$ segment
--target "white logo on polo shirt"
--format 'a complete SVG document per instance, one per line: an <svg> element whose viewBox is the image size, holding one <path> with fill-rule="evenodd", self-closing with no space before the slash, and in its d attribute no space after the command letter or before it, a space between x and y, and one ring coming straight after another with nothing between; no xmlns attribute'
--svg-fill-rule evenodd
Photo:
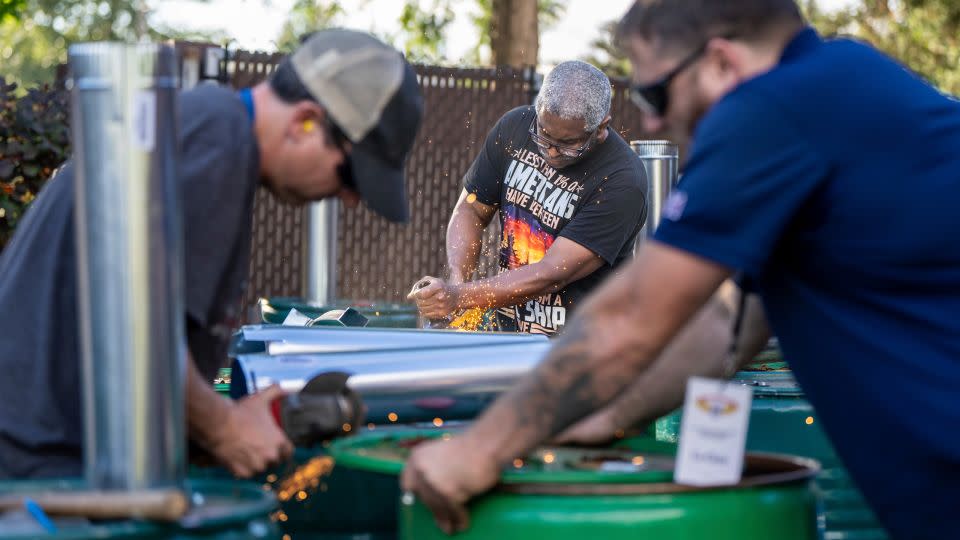
<svg viewBox="0 0 960 540"><path fill-rule="evenodd" d="M674 190L669 196L663 206L661 218L673 221L677 221L681 218L687 203L687 195L685 192L678 190Z"/></svg>

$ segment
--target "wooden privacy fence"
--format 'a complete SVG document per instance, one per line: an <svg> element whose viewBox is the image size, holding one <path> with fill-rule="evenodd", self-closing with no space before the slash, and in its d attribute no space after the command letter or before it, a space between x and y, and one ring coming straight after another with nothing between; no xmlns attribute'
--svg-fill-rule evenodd
<svg viewBox="0 0 960 540"><path fill-rule="evenodd" d="M424 275L442 275L445 271L444 241L447 221L462 187L462 178L496 120L511 108L533 102L539 79L532 69L494 68L452 68L417 65L416 70L425 101L425 116L406 168L411 221L403 226L389 223L363 207L339 212L337 258L337 298L361 301L401 302L415 280ZM256 196L249 284L245 300L246 306L253 309L259 297L302 296L303 290L306 209L283 205L262 188ZM234 51L222 65L221 80L239 88L262 82L282 59L282 55ZM640 138L639 112L628 102L625 81L613 80L614 92L612 108L613 126L628 140ZM495 273L499 226L493 226L485 236L480 275ZM251 309L247 319L255 318Z"/></svg>

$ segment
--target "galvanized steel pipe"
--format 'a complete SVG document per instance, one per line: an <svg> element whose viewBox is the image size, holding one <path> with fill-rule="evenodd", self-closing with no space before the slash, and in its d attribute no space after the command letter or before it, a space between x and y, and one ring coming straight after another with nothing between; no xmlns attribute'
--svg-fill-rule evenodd
<svg viewBox="0 0 960 540"><path fill-rule="evenodd" d="M661 140L636 140L630 142L631 147L637 154L644 166L647 177L647 213L644 233L637 237L639 242L644 238L652 236L660 220L664 204L678 180L678 164L679 152L678 145L669 141Z"/></svg>
<svg viewBox="0 0 960 540"><path fill-rule="evenodd" d="M304 287L305 296L309 301L322 305L331 304L336 298L336 266L338 223L338 199L331 197L324 200L310 204L307 212L306 227Z"/></svg>
<svg viewBox="0 0 960 540"><path fill-rule="evenodd" d="M391 349L323 354L271 356L263 354L241 355L234 359L230 395L237 397L257 392L275 383L288 392L298 392L313 376L329 372L344 372L350 374L347 385L362 396L369 421L375 423L427 421L436 418L452 420L473 418L494 399L535 367L546 354L551 345L546 339L482 346L472 345L411 349Z"/></svg>
<svg viewBox="0 0 960 540"><path fill-rule="evenodd" d="M82 354L85 476L93 489L135 489L181 485L185 472L184 378L186 357L183 310L180 200L176 178L176 63L173 48L152 44L86 43L69 47L72 93L72 127L76 172L75 209L79 314Z"/></svg>
<svg viewBox="0 0 960 540"><path fill-rule="evenodd" d="M241 354L264 353L275 355L368 351L391 348L427 348L474 345L494 345L512 343L544 342L548 339L542 335L519 333L467 332L436 330L340 327L306 327L271 325L249 325L241 328L234 336L229 355L233 357Z"/></svg>

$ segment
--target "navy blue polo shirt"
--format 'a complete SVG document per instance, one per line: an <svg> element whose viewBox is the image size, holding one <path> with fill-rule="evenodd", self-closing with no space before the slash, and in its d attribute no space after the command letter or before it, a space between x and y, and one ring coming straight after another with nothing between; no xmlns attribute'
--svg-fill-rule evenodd
<svg viewBox="0 0 960 540"><path fill-rule="evenodd" d="M849 40L823 41L812 29L805 29L788 44L777 67L740 85L710 109L697 128L685 176L666 206L656 239L744 273L762 296L769 320L787 359L849 470L885 526L897 539L957 538L960 528L960 103L940 93L874 48Z"/></svg>

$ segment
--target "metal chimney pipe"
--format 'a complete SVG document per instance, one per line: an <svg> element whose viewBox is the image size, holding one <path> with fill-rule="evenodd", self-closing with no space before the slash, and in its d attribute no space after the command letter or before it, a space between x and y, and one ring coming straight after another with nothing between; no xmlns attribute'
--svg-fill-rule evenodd
<svg viewBox="0 0 960 540"><path fill-rule="evenodd" d="M647 217L642 234L638 236L637 245L645 238L651 237L659 223L664 203L678 180L678 167L679 149L677 144L664 140L636 140L630 142L630 146L636 152L646 171L648 183L647 200Z"/></svg>
<svg viewBox="0 0 960 540"><path fill-rule="evenodd" d="M527 343L533 341L547 341L547 337L543 335L524 333L476 332L465 332L445 330L427 330L400 328L305 327L272 325L249 325L243 327L234 334L229 354L232 358L242 354L263 353L274 355L370 351L386 349L420 349L442 347L476 345L496 345L508 343Z"/></svg>
<svg viewBox="0 0 960 540"><path fill-rule="evenodd" d="M153 44L87 43L70 46L73 145L76 164L75 214L83 395L85 476L91 488L125 490L182 485L185 473L184 385L186 353L183 312L180 196L176 179L176 63L173 48Z"/></svg>
<svg viewBox="0 0 960 540"><path fill-rule="evenodd" d="M254 393L276 383L289 392L298 392L313 376L330 372L344 372L350 374L346 385L360 394L367 409L367 421L377 424L395 422L397 414L401 422L429 421L437 417L447 420L472 419L499 395L508 389L537 365L547 353L551 344L547 339L489 345L470 345L427 348L385 349L318 354L273 356L264 354L238 355L232 365L231 395L235 398Z"/></svg>
<svg viewBox="0 0 960 540"><path fill-rule="evenodd" d="M338 222L338 200L332 197L309 205L306 223L305 261L304 284L303 288L307 300L318 305L329 305L336 300L336 265Z"/></svg>

